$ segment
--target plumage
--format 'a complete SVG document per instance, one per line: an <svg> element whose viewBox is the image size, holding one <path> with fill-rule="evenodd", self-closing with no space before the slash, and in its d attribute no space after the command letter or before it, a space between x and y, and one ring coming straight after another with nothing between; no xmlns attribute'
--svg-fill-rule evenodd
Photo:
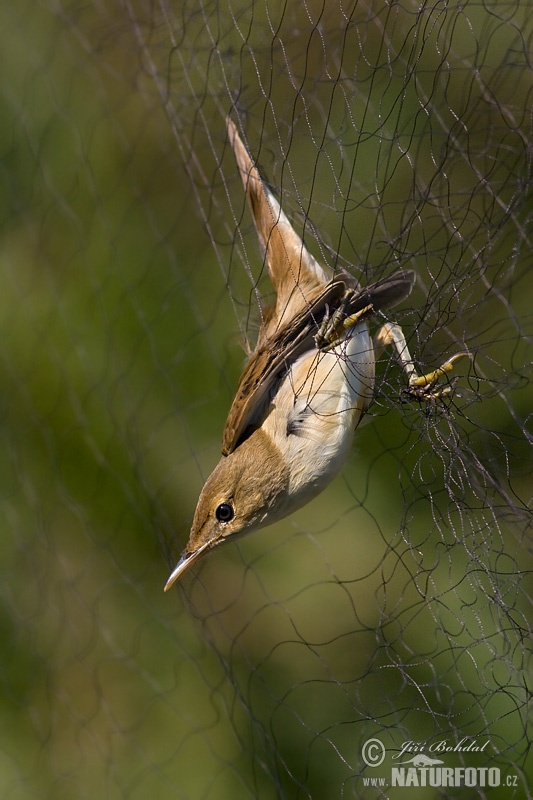
<svg viewBox="0 0 533 800"><path fill-rule="evenodd" d="M355 278L343 270L336 275L316 261L294 230L275 197L262 180L232 121L227 119L227 129L253 217L260 246L277 297L273 312L262 323L256 347L245 366L228 415L222 439L222 457L200 493L187 546L167 583L166 590L195 562L213 548L285 517L317 495L339 471L351 447L354 432L373 399L376 352L368 325L373 316L408 297L416 280L413 271L400 271L367 287L360 287ZM451 368L452 359L429 376L417 377L401 329L389 323L378 332L376 347L395 344L400 360L409 375L409 385L417 396L426 399L435 380Z"/></svg>

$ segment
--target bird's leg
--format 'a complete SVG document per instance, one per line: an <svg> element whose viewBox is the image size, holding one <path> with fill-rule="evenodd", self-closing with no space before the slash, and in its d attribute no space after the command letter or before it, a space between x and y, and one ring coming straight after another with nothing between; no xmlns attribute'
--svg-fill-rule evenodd
<svg viewBox="0 0 533 800"><path fill-rule="evenodd" d="M317 332L314 338L317 349L325 352L332 349L339 344L346 330L354 326L365 316L374 311L373 305L369 304L355 313L344 317L346 308L353 297L357 292L352 289L348 289L345 293L338 308L331 314L327 311Z"/></svg>
<svg viewBox="0 0 533 800"><path fill-rule="evenodd" d="M398 324L386 323L377 331L373 341L376 361L385 346L392 345L395 349L401 365L407 375L409 384L407 392L413 398L428 401L432 401L448 395L452 392L453 386L449 385L442 388L436 388L437 380L453 369L453 365L456 360L464 356L472 357L471 353L467 351L456 353L436 369L423 375L418 375L413 362L402 330Z"/></svg>

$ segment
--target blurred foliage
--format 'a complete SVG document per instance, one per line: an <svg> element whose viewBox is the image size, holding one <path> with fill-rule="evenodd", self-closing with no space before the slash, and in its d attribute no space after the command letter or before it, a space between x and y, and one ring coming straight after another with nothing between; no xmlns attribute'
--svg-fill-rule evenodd
<svg viewBox="0 0 533 800"><path fill-rule="evenodd" d="M84 4L60 2L5 4L0 10L2 88L0 142L2 452L1 621L2 639L0 785L1 798L294 797L365 796L361 780L360 744L376 733L393 749L404 739L456 734L488 737L512 775L524 768L524 663L527 621L526 553L521 550L533 467L527 431L533 397L526 366L532 326L529 234L532 73L524 55L532 24L527 4L388 4L258 3ZM365 280L403 264L414 264L421 278L412 306L397 312L420 362L427 365L465 344L476 353L475 366L461 370L461 387L449 411L430 413L398 403L402 378L393 362L381 364L373 422L363 427L343 476L314 503L283 523L215 554L174 595L161 592L169 568L183 545L201 483L217 460L222 428L244 358L241 346L257 328L257 290L268 300L268 290L224 131L224 116L233 106L259 162L316 254L332 265L349 263ZM523 777L513 797L530 796ZM434 790L417 790L419 800L437 796Z"/></svg>

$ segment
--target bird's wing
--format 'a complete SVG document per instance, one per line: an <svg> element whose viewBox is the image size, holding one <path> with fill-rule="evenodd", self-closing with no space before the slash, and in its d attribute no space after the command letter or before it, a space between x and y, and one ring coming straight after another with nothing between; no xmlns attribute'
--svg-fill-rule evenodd
<svg viewBox="0 0 533 800"><path fill-rule="evenodd" d="M269 338L263 340L251 356L242 373L236 393L227 418L223 435L222 454L229 455L262 421L264 409L273 386L301 354L315 347L314 337L325 315L331 315L342 304L344 317L350 316L372 305L370 314L395 304L409 295L414 283L414 272L402 271L357 292L346 301L346 285L344 281L333 281L323 287L318 297L299 312Z"/></svg>
<svg viewBox="0 0 533 800"><path fill-rule="evenodd" d="M313 338L326 314L333 312L342 304L345 315L355 314L370 305L376 312L400 301L411 292L415 274L405 270L356 292L345 302L345 293L348 286L359 288L355 279L343 272L340 279L333 279L331 271L321 266L309 252L284 213L275 197L262 180L232 120L227 117L228 138L234 153L252 213L259 241L276 295L275 309L262 323L257 346L245 367L225 425L222 446L222 455L229 455L261 423L265 406L273 385L299 355L315 346Z"/></svg>
<svg viewBox="0 0 533 800"><path fill-rule="evenodd" d="M280 376L286 372L290 364L304 352L315 347L313 338L325 314L332 308L337 307L345 292L345 284L341 280L328 283L316 299L293 317L285 326L279 329L259 347L255 350L245 367L240 379L236 394L228 415L223 435L222 451L223 455L228 455L261 423L265 404L268 400L271 389Z"/></svg>
<svg viewBox="0 0 533 800"><path fill-rule="evenodd" d="M415 283L416 277L416 273L411 270L400 270L392 275L374 283L366 287L361 288L347 307L347 312L351 314L355 313L359 310L367 305L372 305L375 311L380 311L395 305L409 296Z"/></svg>

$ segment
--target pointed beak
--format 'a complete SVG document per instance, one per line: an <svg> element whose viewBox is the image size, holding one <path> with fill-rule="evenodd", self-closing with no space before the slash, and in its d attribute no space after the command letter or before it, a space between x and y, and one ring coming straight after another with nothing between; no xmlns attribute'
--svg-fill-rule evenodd
<svg viewBox="0 0 533 800"><path fill-rule="evenodd" d="M185 550L182 554L176 566L172 572L165 585L164 589L165 593L200 557L202 554L212 546L212 542L208 542L196 550L191 552Z"/></svg>

